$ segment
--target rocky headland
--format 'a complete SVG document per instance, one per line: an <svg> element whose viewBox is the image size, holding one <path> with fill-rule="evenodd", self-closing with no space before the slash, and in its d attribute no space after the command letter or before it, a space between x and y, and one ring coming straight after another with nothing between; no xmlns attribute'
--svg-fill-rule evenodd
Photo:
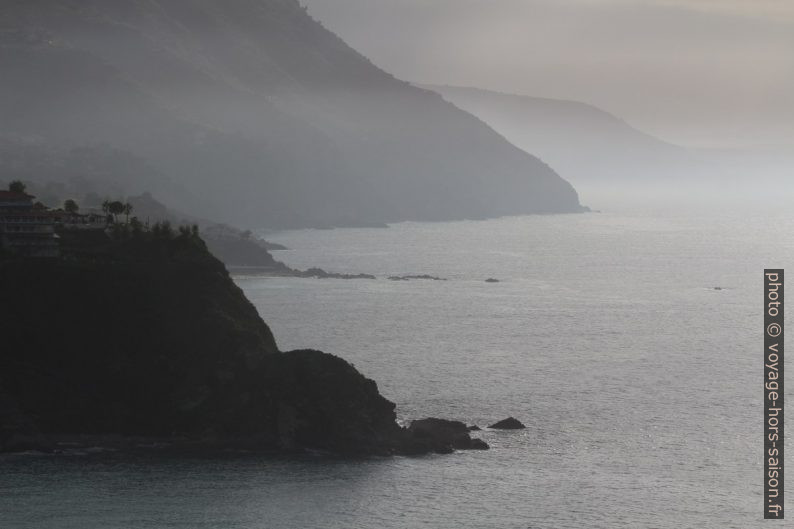
<svg viewBox="0 0 794 529"><path fill-rule="evenodd" d="M56 259L32 259L0 254L0 323L4 346L0 350L0 450L53 449L76 442L192 447L202 449L238 447L275 452L315 450L341 454L420 454L488 446L470 437L465 424L436 420L416 421L406 428L397 424L394 404L380 394L377 385L340 357L314 350L280 351L270 330L221 263L209 251L196 230L156 226L150 231L117 230L113 235Z"/></svg>

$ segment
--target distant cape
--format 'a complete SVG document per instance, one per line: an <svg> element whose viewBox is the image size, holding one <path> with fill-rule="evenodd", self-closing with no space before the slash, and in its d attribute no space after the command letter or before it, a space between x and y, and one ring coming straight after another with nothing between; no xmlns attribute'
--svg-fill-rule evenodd
<svg viewBox="0 0 794 529"><path fill-rule="evenodd" d="M419 85L439 93L448 101L480 118L515 145L541 158L577 186L588 187L595 186L663 182L686 177L702 167L703 161L686 148L663 141L633 127L619 117L594 106L576 101L508 94L476 88L433 85Z"/></svg>

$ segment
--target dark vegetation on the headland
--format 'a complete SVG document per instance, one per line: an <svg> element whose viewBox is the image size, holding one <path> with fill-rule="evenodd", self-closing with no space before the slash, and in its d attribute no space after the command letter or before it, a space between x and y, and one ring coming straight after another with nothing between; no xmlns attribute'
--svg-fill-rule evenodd
<svg viewBox="0 0 794 529"><path fill-rule="evenodd" d="M167 221L148 226L133 218L111 223L106 229L61 229L60 255L42 258L23 256L7 248L0 253L0 337L0 451L57 449L59 440L88 435L92 444L143 436L181 447L204 449L237 447L260 450L287 451L314 449L346 454L375 454L447 452L457 448L487 448L457 428L402 428L396 423L395 405L379 394L377 386L341 358L314 350L280 352L269 328L230 277L224 265L209 252L196 226L172 227Z"/></svg>
<svg viewBox="0 0 794 529"><path fill-rule="evenodd" d="M305 270L294 269L275 259L271 251L288 250L285 246L262 239L249 230L244 230L225 224L175 211L158 200L149 192L124 198L112 199L89 190L108 189L91 180L81 178L71 181L68 185L55 181L42 182L13 180L8 186L20 186L42 209L71 215L75 219L94 216L113 222L120 218L133 227L159 224L172 226L187 225L194 226L201 231L201 236L211 253L225 264L233 273L323 279L378 279L375 275L364 273L343 273L328 271L318 267L311 267ZM447 281L440 277L424 274L416 275L388 276L391 281L425 280ZM65 243L76 242L72 233L62 234ZM60 208L53 210L46 205L63 204ZM0 179L0 186L5 186Z"/></svg>

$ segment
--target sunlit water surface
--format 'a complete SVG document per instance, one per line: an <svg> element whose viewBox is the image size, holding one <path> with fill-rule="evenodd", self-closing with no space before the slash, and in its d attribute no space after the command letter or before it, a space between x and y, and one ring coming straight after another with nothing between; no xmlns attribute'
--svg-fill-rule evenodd
<svg viewBox="0 0 794 529"><path fill-rule="evenodd" d="M482 432L492 450L443 456L379 458L352 461L310 457L292 459L237 455L199 459L101 453L63 456L10 455L0 459L0 527L114 528L667 528L690 527L743 529L761 527L762 478L762 268L794 265L794 216L771 212L688 212L674 213L626 211L429 224L405 222L386 229L305 230L268 235L291 248L276 255L294 267L319 266L331 271L376 273L378 281L243 277L235 278L273 330L282 349L317 348L345 357L378 383L383 394L397 403L400 419L442 416L484 425L513 414L529 427L521 432ZM386 275L427 274L445 277L448 281L388 281Z"/></svg>

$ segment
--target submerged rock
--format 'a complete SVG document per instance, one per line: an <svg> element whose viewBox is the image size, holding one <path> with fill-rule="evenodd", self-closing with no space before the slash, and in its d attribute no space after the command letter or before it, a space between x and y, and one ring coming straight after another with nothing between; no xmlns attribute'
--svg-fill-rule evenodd
<svg viewBox="0 0 794 529"><path fill-rule="evenodd" d="M489 278L484 281L487 283L500 283L500 280L493 278Z"/></svg>
<svg viewBox="0 0 794 529"><path fill-rule="evenodd" d="M488 427L494 429L503 429L507 430L522 429L527 428L522 423L513 417L508 418L500 421Z"/></svg>

